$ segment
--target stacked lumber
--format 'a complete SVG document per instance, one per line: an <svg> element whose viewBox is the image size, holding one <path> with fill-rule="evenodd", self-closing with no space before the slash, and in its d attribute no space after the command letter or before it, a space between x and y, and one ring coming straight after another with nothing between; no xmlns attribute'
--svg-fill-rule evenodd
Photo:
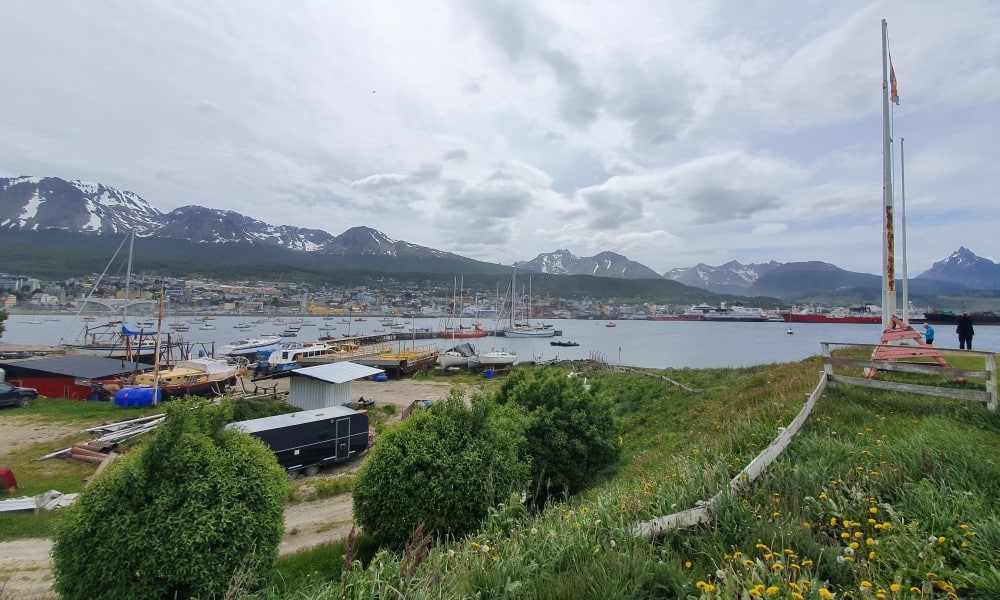
<svg viewBox="0 0 1000 600"><path fill-rule="evenodd" d="M36 460L44 460L56 457L62 457L98 465L110 455L118 452L118 444L146 432L154 429L164 421L165 415L155 415L106 424L83 430L99 436L91 440L77 443L70 447L46 455Z"/></svg>

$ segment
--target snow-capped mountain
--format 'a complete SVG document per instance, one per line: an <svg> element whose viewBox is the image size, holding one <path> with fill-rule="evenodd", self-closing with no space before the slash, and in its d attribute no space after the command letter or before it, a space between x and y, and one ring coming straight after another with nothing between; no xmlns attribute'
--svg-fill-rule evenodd
<svg viewBox="0 0 1000 600"><path fill-rule="evenodd" d="M664 273L664 277L690 286L703 288L717 293L738 294L743 294L762 276L782 265L774 260L767 263L743 265L737 261L731 261L716 267L700 263L694 267L676 268Z"/></svg>
<svg viewBox="0 0 1000 600"><path fill-rule="evenodd" d="M119 190L100 184L54 178L17 177L0 179L0 229L40 231L56 229L71 232L114 235L134 230L139 237L154 237L184 240L200 244L247 243L313 253L393 257L463 259L456 255L389 238L379 231L365 227L353 227L337 237L323 230L271 225L232 211L217 210L198 206L185 206L166 213L160 212L135 193Z"/></svg>
<svg viewBox="0 0 1000 600"><path fill-rule="evenodd" d="M588 275L629 279L661 279L660 275L651 269L624 256L611 252L603 252L591 257L577 257L568 250L562 249L551 253L541 254L529 261L514 262L515 267L522 269L550 274L569 275Z"/></svg>
<svg viewBox="0 0 1000 600"><path fill-rule="evenodd" d="M57 178L16 177L12 178L0 178L0 229L15 229L32 230L55 229L101 234L115 234L134 229L139 235L149 235L158 227L163 215L139 196L131 192L118 190L98 183L72 182Z"/></svg>
<svg viewBox="0 0 1000 600"><path fill-rule="evenodd" d="M946 259L935 263L926 271L917 276L918 279L927 279L959 284L972 289L985 290L1000 290L1000 264L978 256L965 247L961 247Z"/></svg>

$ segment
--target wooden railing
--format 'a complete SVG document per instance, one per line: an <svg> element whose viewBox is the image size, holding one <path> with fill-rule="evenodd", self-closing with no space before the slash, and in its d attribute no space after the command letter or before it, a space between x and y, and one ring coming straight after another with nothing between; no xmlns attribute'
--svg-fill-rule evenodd
<svg viewBox="0 0 1000 600"><path fill-rule="evenodd" d="M962 400L984 402L989 410L996 411L998 406L997 374L995 353L960 350L944 354L945 358L952 356L982 356L984 367L981 369L968 369L940 366L936 364L902 361L889 361L845 358L832 356L833 347L840 346L874 350L885 347L880 345L846 344L821 342L825 377L830 382L883 390L926 395ZM975 390L936 386L849 376L834 373L834 367L867 369L871 370L939 376L961 380L966 378L985 380L987 390Z"/></svg>

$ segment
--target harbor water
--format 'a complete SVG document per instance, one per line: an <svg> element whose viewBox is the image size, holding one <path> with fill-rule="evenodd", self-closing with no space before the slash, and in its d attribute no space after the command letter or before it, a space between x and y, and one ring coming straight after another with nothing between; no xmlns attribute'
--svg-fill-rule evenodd
<svg viewBox="0 0 1000 600"><path fill-rule="evenodd" d="M508 338L491 336L471 339L403 339L393 343L401 348L434 345L443 350L467 341L482 352L500 346L517 354L519 362L588 359L595 358L614 365L654 368L697 368L738 367L797 361L821 353L821 342L869 344L879 343L882 326L875 324L793 324L789 335L789 324L780 322L719 322L618 320L609 328L609 321L556 319L545 322L562 333L558 338ZM443 327L443 320L435 318L400 319L407 329L391 329L383 325L379 317L368 317L363 321L340 322L313 316L260 319L232 316L218 316L208 321L213 329L199 329L200 325L191 322L189 331L172 333L172 339L215 350L234 340L279 334L291 324L300 327L295 337L283 338L288 342L316 340L324 334L335 338L393 332L403 336L409 328L439 330ZM1 342L11 344L54 345L79 337L84 324L72 315L36 315L17 314L9 316ZM983 326L976 327L975 350L1000 352L1000 326ZM944 349L958 349L954 326L937 325L935 346ZM164 319L163 331L168 331L166 324L195 318L173 316ZM553 341L574 341L580 346L560 347L549 345ZM138 329L139 325L129 318L129 329ZM89 325L101 325L100 319Z"/></svg>

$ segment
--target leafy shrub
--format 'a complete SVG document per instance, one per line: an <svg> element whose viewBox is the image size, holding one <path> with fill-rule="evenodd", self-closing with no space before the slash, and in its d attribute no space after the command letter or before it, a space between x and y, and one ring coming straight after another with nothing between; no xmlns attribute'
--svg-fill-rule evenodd
<svg viewBox="0 0 1000 600"><path fill-rule="evenodd" d="M590 392L579 378L568 377L562 370L551 368L515 371L503 384L497 394L497 403L521 407L529 416L527 431L527 460L532 466L532 478L533 500L537 506L543 505L550 495L562 493L573 494L583 489L592 482L595 475L618 460L620 429L612 402Z"/></svg>
<svg viewBox="0 0 1000 600"><path fill-rule="evenodd" d="M177 401L167 406L167 418L154 439L116 462L84 492L57 525L53 555L55 588L63 599L117 598L157 599L222 597L235 575L239 574L244 590L264 584L274 565L282 532L286 476L264 443L238 431L222 428L233 412L229 405L212 406Z"/></svg>
<svg viewBox="0 0 1000 600"><path fill-rule="evenodd" d="M423 524L423 531L433 536L460 536L476 529L490 508L526 484L529 468L520 458L524 443L522 415L508 409L503 409L481 396L473 397L468 407L457 392L448 398L412 415L409 419L387 430L373 449L355 479L353 497L355 518L367 535L373 536L379 544L398 549L402 548L419 525Z"/></svg>

